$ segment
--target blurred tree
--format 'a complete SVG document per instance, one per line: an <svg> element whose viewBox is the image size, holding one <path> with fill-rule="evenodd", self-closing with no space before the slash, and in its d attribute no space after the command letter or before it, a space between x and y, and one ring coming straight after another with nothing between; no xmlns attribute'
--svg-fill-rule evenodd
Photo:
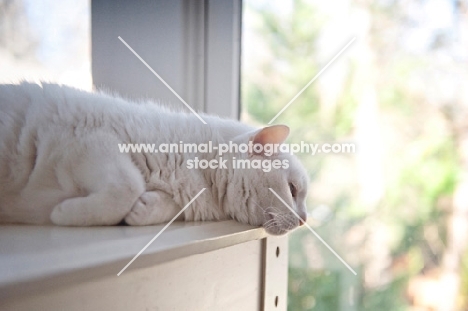
<svg viewBox="0 0 468 311"><path fill-rule="evenodd" d="M272 119L321 68L334 55L329 55L320 62L317 57L317 44L319 32L325 19L321 19L315 7L310 1L296 0L290 2L290 7L279 9L266 6L256 8L248 4L245 11L245 23L258 24L257 33L252 34L245 30L255 44L256 54L262 56L255 58L254 53L244 57L246 63L245 67L254 67L243 71L242 98L247 114L243 117L251 122L266 123ZM324 142L336 141L350 136L354 126L354 113L358 106L354 97L350 95L352 86L349 73L344 75L339 83L335 80L333 90L317 84L311 85L275 122L286 122L292 127L291 141ZM329 260L337 262L332 270L323 270L309 269L308 264L311 254L304 253L303 248L309 232L303 231L291 239L292 261L299 263L290 267L289 310L341 310L349 307L347 292L353 276L337 259L332 257L327 249L320 249ZM316 181L329 166L345 170L352 167L352 156L338 156L332 161L327 161L325 157L305 155L299 155L309 171L313 182L311 189L315 189ZM309 200L308 205L313 206L326 202L336 212L352 204L354 195L347 183L343 185L330 187L327 193L314 200ZM352 218L337 220L323 227L320 232L334 248L343 249L350 245L341 245L339 241L343 233L351 227ZM323 104L323 98L329 98L329 105ZM330 96L331 92L337 94L337 99ZM334 100L340 103L334 107Z"/></svg>
<svg viewBox="0 0 468 311"><path fill-rule="evenodd" d="M247 0L245 24L255 25L254 51L247 49L249 65L243 74L243 102L248 114L244 118L252 122L266 123L301 89L333 54L324 42L324 37L335 40L343 25L352 26L359 38L349 61L340 61L299 97L277 121L285 121L293 127L291 141L303 140L308 142L356 140L360 152L356 157L342 156L313 157L300 155L310 173L312 181L308 206L324 205L329 207L332 217L316 224L318 233L357 267L362 266L362 278L347 280L347 273L326 250L314 244L307 231L296 231L291 238L289 309L295 310L406 310L411 306L435 310L467 310L468 304L466 297L468 278L466 263L468 238L468 68L466 53L459 52L468 50L468 18L466 1L369 1L330 3L299 0L255 5ZM354 302L347 299L350 293L354 293ZM359 286L354 292L347 290Z"/></svg>

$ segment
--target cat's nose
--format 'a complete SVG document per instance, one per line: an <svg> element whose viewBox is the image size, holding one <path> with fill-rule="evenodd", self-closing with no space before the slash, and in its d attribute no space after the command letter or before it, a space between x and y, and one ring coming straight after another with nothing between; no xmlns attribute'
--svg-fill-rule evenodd
<svg viewBox="0 0 468 311"><path fill-rule="evenodd" d="M305 225L304 224L307 220L307 213L306 211L301 209L300 211L299 209L298 216L300 216L299 222L299 226Z"/></svg>

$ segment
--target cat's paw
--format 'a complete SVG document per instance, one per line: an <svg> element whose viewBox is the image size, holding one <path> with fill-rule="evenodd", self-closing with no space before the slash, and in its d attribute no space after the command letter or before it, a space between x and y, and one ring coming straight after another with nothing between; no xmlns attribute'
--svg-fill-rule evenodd
<svg viewBox="0 0 468 311"><path fill-rule="evenodd" d="M134 204L131 210L125 218L125 222L129 225L149 225L162 223L171 219L175 216L180 209L177 206L167 193L157 191L150 191L142 194Z"/></svg>
<svg viewBox="0 0 468 311"><path fill-rule="evenodd" d="M78 207L76 207L79 200L75 198L69 199L62 202L56 206L52 211L50 218L53 224L64 226L86 226L87 224L82 221L77 213Z"/></svg>
<svg viewBox="0 0 468 311"><path fill-rule="evenodd" d="M125 222L130 225L147 225L148 219L151 215L151 203L157 200L157 192L145 192L140 196L132 207L131 211L129 213L125 218Z"/></svg>

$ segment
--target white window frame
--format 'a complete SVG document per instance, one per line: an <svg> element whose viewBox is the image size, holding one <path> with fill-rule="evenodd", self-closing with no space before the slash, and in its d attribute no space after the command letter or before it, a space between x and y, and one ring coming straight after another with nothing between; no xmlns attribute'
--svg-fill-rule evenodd
<svg viewBox="0 0 468 311"><path fill-rule="evenodd" d="M182 105L150 71L118 40L119 35L195 110L230 118L238 119L240 108L240 62L242 2L238 0L185 0L163 1L94 0L92 4L92 63L93 81L96 88L109 89L130 97L150 97L176 106Z"/></svg>

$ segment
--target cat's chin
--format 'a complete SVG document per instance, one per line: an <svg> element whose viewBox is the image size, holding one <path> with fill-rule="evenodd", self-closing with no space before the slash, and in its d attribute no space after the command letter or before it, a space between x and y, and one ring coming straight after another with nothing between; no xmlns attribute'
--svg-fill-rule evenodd
<svg viewBox="0 0 468 311"><path fill-rule="evenodd" d="M299 223L296 225L291 224L293 223L288 223L287 225L283 224L273 225L263 225L263 227L268 234L277 236L286 234L296 229L300 226Z"/></svg>
<svg viewBox="0 0 468 311"><path fill-rule="evenodd" d="M302 224L298 220L295 215L291 214L283 213L278 213L276 209L274 209L275 213L271 211L264 213L265 220L263 224L263 227L268 234L273 235L283 235L299 227Z"/></svg>
<svg viewBox="0 0 468 311"><path fill-rule="evenodd" d="M277 236L284 235L293 230L297 228L298 226L293 228L289 228L273 227L267 227L269 228L264 227L265 230L268 234Z"/></svg>

